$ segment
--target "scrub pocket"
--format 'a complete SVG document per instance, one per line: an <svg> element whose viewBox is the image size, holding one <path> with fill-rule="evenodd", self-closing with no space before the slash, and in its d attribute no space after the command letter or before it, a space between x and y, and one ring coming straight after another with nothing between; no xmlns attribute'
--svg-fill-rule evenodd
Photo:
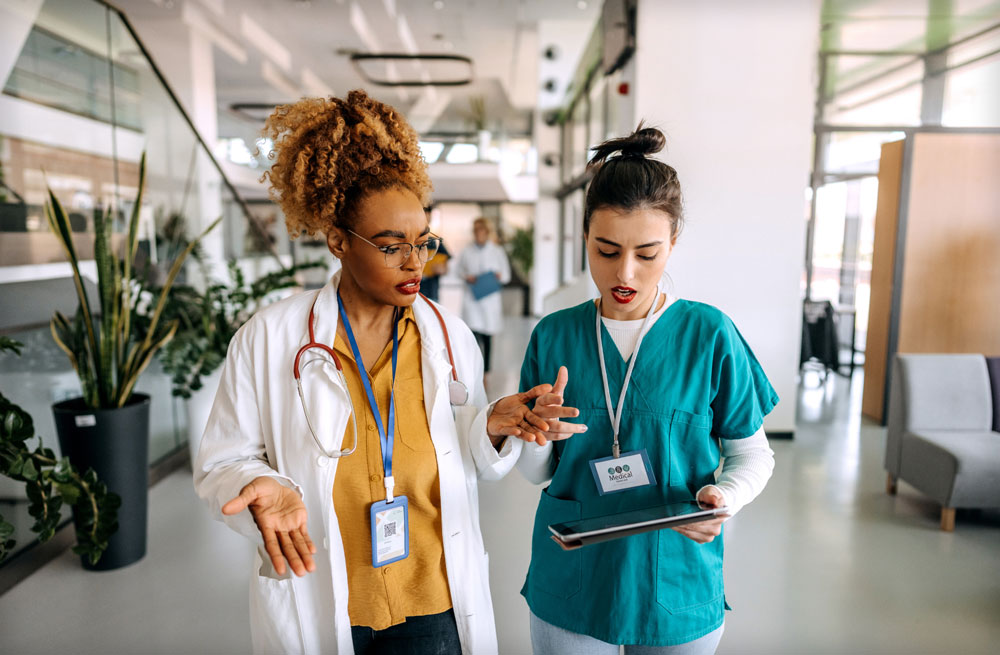
<svg viewBox="0 0 1000 655"><path fill-rule="evenodd" d="M719 462L712 462L712 450L714 446L710 437L711 421L709 416L674 409L671 415L669 432L670 452L667 486L681 486L691 484L698 479L700 471L714 470Z"/></svg>
<svg viewBox="0 0 1000 655"><path fill-rule="evenodd" d="M582 583L582 549L566 551L554 542L548 525L577 520L582 517L581 505L578 501L562 499L551 496L546 489L542 491L533 529L532 544L532 556L529 578L530 584L535 591L561 598L570 598L580 591Z"/></svg>
<svg viewBox="0 0 1000 655"><path fill-rule="evenodd" d="M709 544L699 544L671 529L658 531L656 586L656 598L659 605L671 614L690 612L717 601L720 617L724 604L723 596L722 535Z"/></svg>

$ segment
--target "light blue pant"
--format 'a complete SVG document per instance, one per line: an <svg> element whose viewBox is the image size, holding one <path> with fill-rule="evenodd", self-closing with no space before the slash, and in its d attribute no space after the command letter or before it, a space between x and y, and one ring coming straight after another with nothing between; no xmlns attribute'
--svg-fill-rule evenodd
<svg viewBox="0 0 1000 655"><path fill-rule="evenodd" d="M608 643L589 636L571 632L548 623L530 612L530 632L533 651L534 655L619 655L621 646ZM715 653L724 631L724 624L711 633L689 642L672 646L662 646L624 645L624 655L711 655Z"/></svg>

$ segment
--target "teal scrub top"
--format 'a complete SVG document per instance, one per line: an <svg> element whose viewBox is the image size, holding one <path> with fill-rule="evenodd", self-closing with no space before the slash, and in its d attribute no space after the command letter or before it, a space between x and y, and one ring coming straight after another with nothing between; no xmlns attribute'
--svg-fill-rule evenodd
<svg viewBox="0 0 1000 655"><path fill-rule="evenodd" d="M756 433L779 399L746 342L724 312L703 303L677 300L658 318L641 343L622 414L620 440L622 453L646 448L657 484L600 496L588 462L611 455L613 435L604 396L596 344L596 307L592 301L546 316L533 331L521 370L521 391L554 380L560 364L568 367L570 380L564 394L565 405L578 408L588 431L554 443L554 474L548 487L542 491L534 522L530 568L522 591L533 614L553 625L611 643L662 646L686 643L721 627L726 606L723 585L723 541L721 537L703 546L669 528L565 551L552 541L547 525L693 499L700 487L713 483L720 460L720 439L743 439ZM603 324L602 337L611 395L617 404L627 366Z"/></svg>

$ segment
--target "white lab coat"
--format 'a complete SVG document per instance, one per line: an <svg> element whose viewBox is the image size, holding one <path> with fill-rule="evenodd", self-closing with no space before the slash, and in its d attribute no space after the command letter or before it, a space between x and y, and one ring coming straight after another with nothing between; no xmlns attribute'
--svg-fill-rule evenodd
<svg viewBox="0 0 1000 655"><path fill-rule="evenodd" d="M348 583L343 546L332 495L339 459L324 456L308 430L293 378L293 362L299 348L308 342L307 319L315 299L315 340L333 346L338 322L337 295L339 274L320 290L302 293L262 309L236 335L230 345L219 388L195 465L195 488L217 518L258 544L250 582L251 633L255 653L353 653L348 604ZM515 464L522 448L520 439L508 439L498 454L486 435L487 402L482 382L483 362L473 335L462 322L442 308L460 380L471 390L469 407L452 409L447 387L451 370L441 326L427 302L418 298L413 307L422 347L422 377L426 408L439 471L443 539L448 580L463 653L497 653L497 643L488 575L488 561L479 526L477 479L501 479ZM238 495L242 487L258 476L270 476L300 491L308 513L308 529L317 547L315 571L303 577L275 574L249 510L228 518L221 515L220 506ZM301 367L304 390L316 432L326 453L340 447L350 414L349 395L330 363ZM313 348L303 360L325 354Z"/></svg>
<svg viewBox="0 0 1000 655"><path fill-rule="evenodd" d="M503 326L503 315L501 293L495 293L478 300L474 297L469 284L464 281L469 276L476 276L489 271L497 272L500 284L507 284L512 277L507 256L501 245L488 241L481 249L474 243L464 249L459 255L455 273L462 279L465 286L462 309L462 318L473 331L489 335L501 333Z"/></svg>

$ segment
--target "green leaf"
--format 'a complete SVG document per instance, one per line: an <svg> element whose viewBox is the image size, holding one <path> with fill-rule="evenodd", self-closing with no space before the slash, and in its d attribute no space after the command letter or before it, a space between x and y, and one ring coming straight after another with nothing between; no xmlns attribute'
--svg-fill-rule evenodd
<svg viewBox="0 0 1000 655"><path fill-rule="evenodd" d="M70 481L73 474L73 468L69 461L68 457L64 457L52 468L52 478L59 483L66 483Z"/></svg>
<svg viewBox="0 0 1000 655"><path fill-rule="evenodd" d="M0 352L5 351L12 351L19 356L21 355L21 349L24 345L22 343L5 336L0 336Z"/></svg>
<svg viewBox="0 0 1000 655"><path fill-rule="evenodd" d="M25 462L23 467L21 471L21 475L28 481L33 481L37 480L38 476L38 472L33 461L29 459Z"/></svg>
<svg viewBox="0 0 1000 655"><path fill-rule="evenodd" d="M59 484L57 487L59 494L67 505L76 505L81 496L81 492L79 488L72 484Z"/></svg>
<svg viewBox="0 0 1000 655"><path fill-rule="evenodd" d="M89 300L86 293L73 240L73 235L68 216L55 194L49 188L48 193L48 201L45 206L45 213L52 230L56 235L71 265L73 277L79 303L79 309L83 316L83 321L87 334L87 341L92 356L98 352L98 347ZM55 337L55 330L53 326L53 334Z"/></svg>

